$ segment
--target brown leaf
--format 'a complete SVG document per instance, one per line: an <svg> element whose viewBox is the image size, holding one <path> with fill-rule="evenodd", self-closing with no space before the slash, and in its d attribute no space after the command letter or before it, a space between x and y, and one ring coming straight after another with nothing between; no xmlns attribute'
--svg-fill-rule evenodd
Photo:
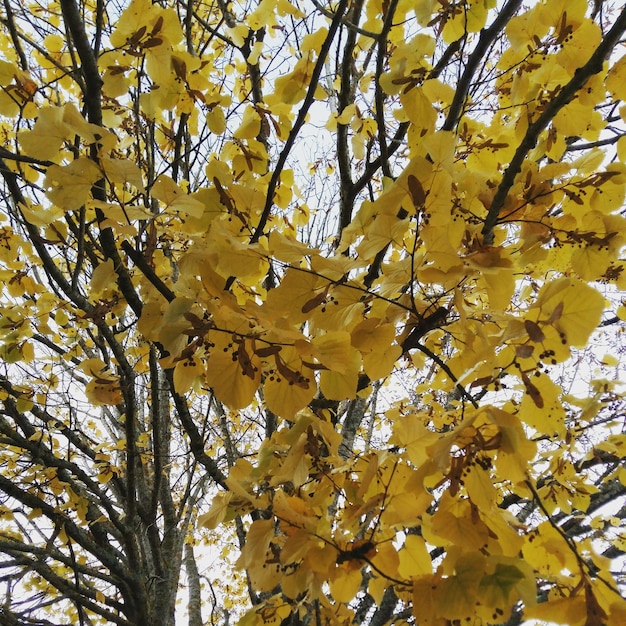
<svg viewBox="0 0 626 626"><path fill-rule="evenodd" d="M253 380L255 377L255 370L250 357L247 352L245 348L245 341L240 341L237 352L237 358L240 365L244 374Z"/></svg>
<svg viewBox="0 0 626 626"><path fill-rule="evenodd" d="M159 16L157 20L156 20L151 32L151 36L153 36L161 30L164 22L163 16Z"/></svg>
<svg viewBox="0 0 626 626"><path fill-rule="evenodd" d="M548 319L549 323L554 323L558 321L561 317L563 312L564 304L562 300L555 308L552 313L549 320Z"/></svg>
<svg viewBox="0 0 626 626"><path fill-rule="evenodd" d="M313 363L302 360L302 364L308 368L312 370L328 370L329 368L321 364L317 363Z"/></svg>
<svg viewBox="0 0 626 626"><path fill-rule="evenodd" d="M282 347L278 345L272 345L266 347L255 349L255 354L260 357L263 358L279 353L281 351Z"/></svg>
<svg viewBox="0 0 626 626"><path fill-rule="evenodd" d="M415 208L419 208L423 207L426 199L426 194L420 181L413 175L408 175L408 186L410 195Z"/></svg>
<svg viewBox="0 0 626 626"><path fill-rule="evenodd" d="M483 387L493 382L493 380L494 380L492 376L486 376L475 380L470 384L470 388L477 387Z"/></svg>
<svg viewBox="0 0 626 626"><path fill-rule="evenodd" d="M156 47L162 44L163 42L162 38L156 37L152 37L142 44L143 49L144 48L149 48Z"/></svg>
<svg viewBox="0 0 626 626"><path fill-rule="evenodd" d="M229 212L232 212L234 208L234 205L232 200L226 191L225 191L217 177L213 177L213 182L218 192L220 199L221 204L225 206Z"/></svg>
<svg viewBox="0 0 626 626"><path fill-rule="evenodd" d="M534 346L530 344L524 344L516 346L516 356L520 358L530 358L534 351Z"/></svg>
<svg viewBox="0 0 626 626"><path fill-rule="evenodd" d="M527 374L522 373L522 379L525 386L527 392L533 401L536 406L540 409L544 407L544 401L539 390L531 381Z"/></svg>
<svg viewBox="0 0 626 626"><path fill-rule="evenodd" d="M608 623L607 621L608 617L606 613L600 605L594 594L590 584L585 584L585 596L587 612L587 617L584 626L604 626Z"/></svg>
<svg viewBox="0 0 626 626"><path fill-rule="evenodd" d="M537 323L530 320L525 320L524 323L526 331L533 342L538 343L545 341L545 336L543 332Z"/></svg>
<svg viewBox="0 0 626 626"><path fill-rule="evenodd" d="M324 291L319 293L312 298L307 301L301 308L301 312L306 314L316 308L324 302L326 298L326 291Z"/></svg>
<svg viewBox="0 0 626 626"><path fill-rule="evenodd" d="M275 358L276 367L281 376L291 384L306 389L310 386L301 373L291 369L284 363L278 354L277 354Z"/></svg>
<svg viewBox="0 0 626 626"><path fill-rule="evenodd" d="M172 66L177 77L184 81L186 79L187 69L185 61L175 56L171 56L171 62Z"/></svg>

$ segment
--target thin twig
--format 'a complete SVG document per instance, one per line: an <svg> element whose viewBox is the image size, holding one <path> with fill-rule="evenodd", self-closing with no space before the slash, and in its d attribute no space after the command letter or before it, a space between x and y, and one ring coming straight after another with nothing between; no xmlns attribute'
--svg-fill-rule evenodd
<svg viewBox="0 0 626 626"><path fill-rule="evenodd" d="M309 109L313 102L321 73L324 67L325 61L337 31L341 23L341 19L348 5L351 0L341 0L339 4L334 18L330 26L325 40L321 48L314 68L312 73L308 90L285 145L278 159L268 186L265 205L256 228L249 243L256 243L264 233L264 229L271 213L274 202L274 194L287 159L299 133L306 120Z"/></svg>

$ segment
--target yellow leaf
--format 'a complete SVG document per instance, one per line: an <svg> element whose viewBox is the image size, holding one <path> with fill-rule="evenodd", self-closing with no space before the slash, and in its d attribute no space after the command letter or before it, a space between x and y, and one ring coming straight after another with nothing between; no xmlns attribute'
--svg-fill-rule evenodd
<svg viewBox="0 0 626 626"><path fill-rule="evenodd" d="M19 73L17 66L13 63L4 60L0 60L0 85L4 87L8 86L12 82L14 77Z"/></svg>
<svg viewBox="0 0 626 626"><path fill-rule="evenodd" d="M272 106L275 104L287 104L292 105L297 103L305 97L306 91L310 83L310 79L313 69L314 62L310 55L304 55L298 62L290 73L278 77L275 82L274 93L268 95L265 99L266 103Z"/></svg>
<svg viewBox="0 0 626 626"><path fill-rule="evenodd" d="M412 589L412 603L413 613L416 619L421 621L425 624L439 626L445 626L446 622L442 620L435 621L438 615L439 605L434 593L441 581L441 576L430 574L413 579Z"/></svg>
<svg viewBox="0 0 626 626"><path fill-rule="evenodd" d="M261 118L259 114L253 106L248 106L244 111L242 122L234 133L235 137L241 140L246 139L253 139L258 136L261 128Z"/></svg>
<svg viewBox="0 0 626 626"><path fill-rule="evenodd" d="M554 126L560 135L570 136L573 133L584 138L591 140L596 140L598 134L604 125L604 122L600 113L594 110L592 105L585 105L578 100L575 100L559 110L553 121Z"/></svg>
<svg viewBox="0 0 626 626"><path fill-rule="evenodd" d="M524 618L560 624L568 626L581 626L586 623L587 615L587 610L584 597L580 596L561 598L541 603L524 611Z"/></svg>
<svg viewBox="0 0 626 626"><path fill-rule="evenodd" d="M105 405L117 405L121 403L123 399L118 380L107 380L93 379L86 385L85 392L88 399L94 406Z"/></svg>
<svg viewBox="0 0 626 626"><path fill-rule="evenodd" d="M402 116L406 116L418 131L429 132L434 129L437 118L437 112L432 101L426 93L423 86L419 86L401 95L401 99L403 107L402 112Z"/></svg>
<svg viewBox="0 0 626 626"><path fill-rule="evenodd" d="M297 528L314 531L317 519L304 501L300 498L293 496L288 496L281 490L277 490L274 495L272 506L273 514L284 523L285 528L291 525ZM304 480L293 483L298 488L303 484ZM272 481L272 484L277 484L282 481Z"/></svg>
<svg viewBox="0 0 626 626"><path fill-rule="evenodd" d="M615 259L615 254L609 247L599 246L590 246L584 245L581 247L577 247L572 254L571 263L572 270L576 272L582 279L590 281L599 280L605 273L607 268L611 266Z"/></svg>
<svg viewBox="0 0 626 626"><path fill-rule="evenodd" d="M497 495L490 472L484 469L478 464L474 464L463 471L462 478L464 485L471 500L481 511L488 511L497 505Z"/></svg>
<svg viewBox="0 0 626 626"><path fill-rule="evenodd" d="M20 205L21 210L27 220L32 224L38 226L47 226L52 222L62 217L63 212L59 207L51 206L47 206L45 207L39 204L34 204L27 199L25 204Z"/></svg>
<svg viewBox="0 0 626 626"><path fill-rule="evenodd" d="M102 168L108 181L115 183L126 184L130 184L138 191L143 192L144 190L142 175L141 171L135 163L127 159L123 159L106 157L100 157L100 163Z"/></svg>
<svg viewBox="0 0 626 626"><path fill-rule="evenodd" d="M352 119L356 113L356 104L350 104L344 108L342 112L337 116L336 120L338 124L345 125L349 124Z"/></svg>
<svg viewBox="0 0 626 626"><path fill-rule="evenodd" d="M167 209L181 212L196 218L201 218L205 208L203 203L187 194L169 177L165 175L159 175L151 190L152 195L163 203Z"/></svg>
<svg viewBox="0 0 626 626"><path fill-rule="evenodd" d="M361 290L352 288L349 284L336 286L327 292L328 296L323 304L313 309L310 316L310 320L315 327L329 331L335 330L340 331L350 329L358 320L362 319L366 306ZM325 284L328 288L328 283L324 280Z"/></svg>
<svg viewBox="0 0 626 626"><path fill-rule="evenodd" d="M351 343L351 335L346 331L332 331L313 339L312 344L318 352L320 361L326 367L341 373L345 373L348 368L351 358L353 350Z"/></svg>
<svg viewBox="0 0 626 626"><path fill-rule="evenodd" d="M585 64L602 40L602 34L600 26L595 22L587 18L583 18L581 22L574 28L572 33L567 38L566 42L558 52L556 56L557 62L565 68L573 75L576 69ZM572 15L572 10L569 2L566 9L568 18Z"/></svg>
<svg viewBox="0 0 626 626"><path fill-rule="evenodd" d="M272 230L269 235L269 252L274 258L287 263L294 263L299 261L305 256L314 252L309 245L302 243L291 237L284 234L277 230Z"/></svg>
<svg viewBox="0 0 626 626"><path fill-rule="evenodd" d="M107 289L111 289L115 290L117 285L117 275L114 268L114 264L112 259L108 259L100 264L93 272L90 284L90 294L92 298L97 300L99 298L104 294Z"/></svg>
<svg viewBox="0 0 626 626"><path fill-rule="evenodd" d="M64 111L63 107L45 107L40 109L38 118L32 131L24 131L20 133L19 139L23 152L26 154L42 160L53 160L57 155L63 142L71 137L71 131L63 119Z"/></svg>
<svg viewBox="0 0 626 626"><path fill-rule="evenodd" d="M536 570L538 575L545 578L550 578L559 575L563 569L575 570L577 562L576 557L572 552L570 547L562 536L547 522L542 522L526 539L522 552L525 562Z"/></svg>
<svg viewBox="0 0 626 626"><path fill-rule="evenodd" d="M236 239L229 230L224 222L216 220L212 223L208 241L209 250L217 256L214 270L224 277L235 276L240 281L253 284L265 276L269 267L266 257L258 245Z"/></svg>
<svg viewBox="0 0 626 626"><path fill-rule="evenodd" d="M607 90L615 100L626 100L626 55L624 55L612 66L608 73L605 81L605 85Z"/></svg>
<svg viewBox="0 0 626 626"><path fill-rule="evenodd" d="M109 467L105 466L100 468L97 477L99 483L103 484L107 484L111 480L113 476L113 472L111 471Z"/></svg>
<svg viewBox="0 0 626 626"><path fill-rule="evenodd" d="M381 603L385 592L391 583L385 578L379 575L375 575L370 578L368 585L368 592L374 599L377 604Z"/></svg>
<svg viewBox="0 0 626 626"><path fill-rule="evenodd" d="M116 48L122 48L127 45L133 34L139 31L143 27L144 34L155 20L158 10L158 6L153 4L148 0L132 0L116 21L115 28L110 38L112 46Z"/></svg>
<svg viewBox="0 0 626 626"><path fill-rule="evenodd" d="M423 538L417 535L407 535L404 546L399 552L399 562L398 571L401 577L407 579L412 579L422 575L430 574L432 571L432 562L425 542Z"/></svg>
<svg viewBox="0 0 626 626"><path fill-rule="evenodd" d="M217 397L229 407L234 410L246 407L253 401L255 393L259 386L261 377L261 362L253 352L249 342L243 339L235 341L231 334L220 332L210 332L211 348L207 359L205 376L207 384L212 387Z"/></svg>
<svg viewBox="0 0 626 626"><path fill-rule="evenodd" d="M86 204L91 195L91 191L94 184L102 175L97 165L91 160L85 157L81 157L66 166L53 165L48 168L44 183L47 197L57 206L65 210L77 210Z"/></svg>
<svg viewBox="0 0 626 626"><path fill-rule="evenodd" d="M179 297L167 304L164 314L161 314L161 306L155 302L150 303L142 313L140 320L141 331L144 335L152 337L156 331L159 340L170 354L171 357L178 357L188 344L189 338L188 331L192 328L192 324L184 317L190 310L193 304L191 299ZM157 330L151 328L151 324L160 318L161 323Z"/></svg>
<svg viewBox="0 0 626 626"><path fill-rule="evenodd" d="M229 492L220 492L214 497L210 508L208 512L198 516L198 525L203 528L206 528L210 530L215 529L226 517L231 498L233 494L230 490Z"/></svg>
<svg viewBox="0 0 626 626"><path fill-rule="evenodd" d="M267 550L270 542L274 537L274 521L270 519L260 519L254 521L251 525L248 531L246 543L239 559L239 564L245 567L248 567L256 563L265 561Z"/></svg>
<svg viewBox="0 0 626 626"><path fill-rule="evenodd" d="M184 394L192 388L196 382L204 378L205 368L201 360L197 357L190 357L189 359L185 358L177 362L174 369L174 386L177 393Z"/></svg>
<svg viewBox="0 0 626 626"><path fill-rule="evenodd" d="M285 369L283 374L276 365L267 371L264 386L264 400L268 408L277 415L286 419L292 419L297 412L306 406L313 398L317 390L314 371L303 365L302 361L294 348L282 349L279 356Z"/></svg>
<svg viewBox="0 0 626 626"><path fill-rule="evenodd" d="M357 349L351 348L348 354L348 359L343 370L323 370L320 375L320 387L326 398L336 400L341 400L356 397L358 378L362 363L360 354Z"/></svg>
<svg viewBox="0 0 626 626"><path fill-rule="evenodd" d="M491 556L487 562L487 566L490 571L481 579L478 591L479 602L476 611L484 620L490 622L496 616L507 617L520 597L524 600L525 607L534 606L537 593L534 572L522 559Z"/></svg>
<svg viewBox="0 0 626 626"><path fill-rule="evenodd" d="M561 397L561 387L556 384L544 373L538 376L526 377L524 383L526 391L521 403L518 414L520 419L538 432L550 435L565 436L565 410Z"/></svg>
<svg viewBox="0 0 626 626"><path fill-rule="evenodd" d="M292 483L297 489L308 479L310 470L310 461L305 452L306 437L303 433L297 443L290 447L289 452L280 469L276 470L270 481L271 486L286 483ZM279 509L276 509L276 515L280 517L284 515L286 520L291 523L298 525L301 520L304 524L305 517L301 514L304 509L297 501L299 499L291 500L287 499L282 501L279 498L275 505Z"/></svg>
<svg viewBox="0 0 626 626"><path fill-rule="evenodd" d="M247 570L254 588L260 591L269 591L276 585L279 579L278 572L281 563L269 563L270 542L275 538L274 519L259 519L252 523L248 531L245 545L237 562L238 566Z"/></svg>
<svg viewBox="0 0 626 626"><path fill-rule="evenodd" d="M409 415L405 416L398 416L393 419L393 435L391 442L406 448L409 459L416 467L420 467L431 458L429 446L435 443L440 439L440 435L427 428L424 424L424 417L417 415Z"/></svg>
<svg viewBox="0 0 626 626"><path fill-rule="evenodd" d="M269 314L282 317L288 310L290 319L293 324L298 324L307 319L308 315L304 308L314 295L321 293L323 289L327 287L327 283L311 272L300 271L293 268L288 268L279 286L269 292L264 308Z"/></svg>
<svg viewBox="0 0 626 626"><path fill-rule="evenodd" d="M539 308L541 313L540 319L554 320L553 324L562 334L562 339L572 346L581 347L585 345L591 333L599 324L605 305L605 300L599 292L585 282L572 278L564 277L548 283L541 290L533 308Z"/></svg>
<svg viewBox="0 0 626 626"><path fill-rule="evenodd" d="M423 531L423 538L432 545L444 546L450 544L464 546L464 550L480 550L487 544L489 533L488 529L480 519L471 514L470 505L467 500L460 500L456 501L449 495L442 502L438 511L431 517L424 518Z"/></svg>
<svg viewBox="0 0 626 626"><path fill-rule="evenodd" d="M100 358L94 357L82 361L78 367L78 369L91 376L97 376L101 374L107 370L107 365Z"/></svg>
<svg viewBox="0 0 626 626"><path fill-rule="evenodd" d="M28 398L24 396L20 396L16 402L16 407L19 412L25 412L29 411L33 409L34 405L33 401Z"/></svg>
<svg viewBox="0 0 626 626"><path fill-rule="evenodd" d="M512 513L501 508L497 507L485 512L480 512L481 518L485 523L489 529L492 536L497 539L498 543L496 549L500 552L502 557L511 557L517 559L525 540L519 533L517 529L519 523ZM534 585L534 576L532 579Z"/></svg>
<svg viewBox="0 0 626 626"><path fill-rule="evenodd" d="M330 581L330 590L331 594L336 601L347 603L354 599L360 588L362 580L362 575L360 569L352 569L347 562L336 568Z"/></svg>
<svg viewBox="0 0 626 626"><path fill-rule="evenodd" d="M377 545L374 554L368 554L369 559L378 571L391 578L398 578L399 557L398 552L392 542L385 542Z"/></svg>
<svg viewBox="0 0 626 626"><path fill-rule="evenodd" d="M285 601L283 597L276 598L275 596L244 615L242 619L238 620L238 626L280 626L288 621L287 619L290 615L292 611L291 605Z"/></svg>
<svg viewBox="0 0 626 626"><path fill-rule="evenodd" d="M484 283L490 304L493 310L505 310L509 308L516 284L514 271L505 268L501 268L494 272L492 271L484 272L480 277L480 281Z"/></svg>
<svg viewBox="0 0 626 626"><path fill-rule="evenodd" d="M455 574L442 580L434 592L438 605L437 611L440 616L453 620L457 619L461 621L465 618L474 616L479 584L485 571L485 559L481 554L469 552L460 557L455 565Z"/></svg>
<svg viewBox="0 0 626 626"><path fill-rule="evenodd" d="M98 61L102 74L103 86L102 84L103 93L109 98L115 98L127 94L131 83L127 70L130 69L126 64L124 55L117 51L112 51L102 54ZM103 111L103 116L105 124L109 125L106 117ZM109 113L114 112L109 108Z"/></svg>
<svg viewBox="0 0 626 626"><path fill-rule="evenodd" d="M232 40L235 45L239 47L243 46L246 38L249 32L249 27L245 24L238 24L233 27L229 27L227 30L229 36Z"/></svg>
<svg viewBox="0 0 626 626"><path fill-rule="evenodd" d="M207 124L210 130L213 134L220 135L226 130L226 120L223 108L218 105L214 105L207 114Z"/></svg>
<svg viewBox="0 0 626 626"><path fill-rule="evenodd" d="M111 151L117 142L116 136L110 131L106 130L100 126L87 122L73 103L67 103L63 110L63 120L72 135L78 135L88 144L96 144L105 151Z"/></svg>

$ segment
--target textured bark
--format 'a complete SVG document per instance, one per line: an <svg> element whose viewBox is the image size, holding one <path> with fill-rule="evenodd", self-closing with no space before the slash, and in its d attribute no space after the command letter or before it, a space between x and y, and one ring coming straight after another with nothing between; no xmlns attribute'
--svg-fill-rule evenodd
<svg viewBox="0 0 626 626"><path fill-rule="evenodd" d="M189 615L188 626L203 626L201 607L201 593L200 578L192 546L189 544L185 544L184 551L184 562L187 580L188 594L188 603L187 608Z"/></svg>

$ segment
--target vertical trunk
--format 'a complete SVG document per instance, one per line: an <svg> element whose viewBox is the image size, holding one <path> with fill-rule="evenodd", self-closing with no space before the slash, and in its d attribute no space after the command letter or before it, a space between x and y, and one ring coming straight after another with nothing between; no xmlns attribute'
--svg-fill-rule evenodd
<svg viewBox="0 0 626 626"><path fill-rule="evenodd" d="M155 581L150 591L151 604L150 611L149 624L157 626L175 626L175 616L176 600L181 561L181 555L180 542L178 542L179 546L176 554L171 554L172 558L165 561L162 580Z"/></svg>
<svg viewBox="0 0 626 626"><path fill-rule="evenodd" d="M201 596L200 579L193 551L193 547L189 544L185 544L184 549L184 561L187 578L188 591L189 595L188 604L188 611L189 617L188 626L203 626L201 610Z"/></svg>

